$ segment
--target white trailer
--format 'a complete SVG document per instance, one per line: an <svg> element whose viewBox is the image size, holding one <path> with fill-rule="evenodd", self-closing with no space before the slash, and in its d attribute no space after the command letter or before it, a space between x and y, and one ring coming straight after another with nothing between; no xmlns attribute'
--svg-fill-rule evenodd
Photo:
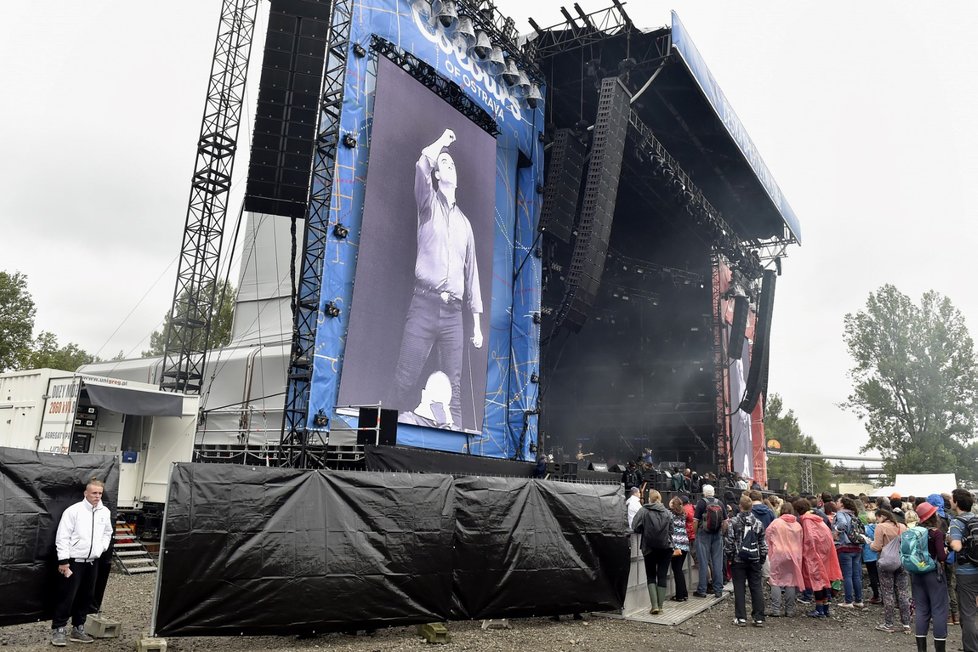
<svg viewBox="0 0 978 652"><path fill-rule="evenodd" d="M64 454L72 452L118 455L120 462L119 509L137 509L165 502L170 467L173 462L191 461L198 415L198 397L160 391L156 386L132 381L51 369L38 369L0 374L0 446Z"/></svg>

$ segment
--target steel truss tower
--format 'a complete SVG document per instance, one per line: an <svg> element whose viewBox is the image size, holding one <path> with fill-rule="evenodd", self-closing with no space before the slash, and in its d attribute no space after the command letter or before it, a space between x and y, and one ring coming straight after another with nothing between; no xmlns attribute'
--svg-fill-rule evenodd
<svg viewBox="0 0 978 652"><path fill-rule="evenodd" d="M334 0L320 106L320 121L317 133L309 207L303 235L304 244L299 283L295 299L292 344L288 373L280 456L281 466L297 468L319 468L325 466L325 441L322 436L328 423L315 424L323 430L307 430L307 416L318 320L323 313L320 298L325 251L327 243L336 153L338 144L352 13L353 0Z"/></svg>
<svg viewBox="0 0 978 652"><path fill-rule="evenodd" d="M199 139L173 301L166 333L161 389L200 394L217 285L217 278L225 218L243 102L248 64L254 31L258 0L223 0Z"/></svg>

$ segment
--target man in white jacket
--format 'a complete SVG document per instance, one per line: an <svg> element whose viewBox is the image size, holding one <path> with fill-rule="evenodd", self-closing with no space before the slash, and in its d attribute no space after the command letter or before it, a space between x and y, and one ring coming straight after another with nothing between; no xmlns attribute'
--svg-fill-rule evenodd
<svg viewBox="0 0 978 652"><path fill-rule="evenodd" d="M51 644L57 646L66 646L66 640L82 643L91 643L95 639L84 632L84 624L92 604L98 569L97 560L108 549L113 532L109 509L101 502L104 486L98 479L92 478L85 488L83 500L70 506L63 512L56 535L56 547L59 567L58 594L53 616ZM65 630L70 616L72 623L70 634Z"/></svg>

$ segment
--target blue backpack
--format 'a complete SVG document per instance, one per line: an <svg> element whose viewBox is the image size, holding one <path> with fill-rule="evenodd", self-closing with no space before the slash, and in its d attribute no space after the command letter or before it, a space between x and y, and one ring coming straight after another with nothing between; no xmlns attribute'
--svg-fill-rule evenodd
<svg viewBox="0 0 978 652"><path fill-rule="evenodd" d="M930 554L928 548L929 534L927 528L916 526L909 529L901 535L900 550L900 557L903 568L912 573L921 574L937 570L936 562Z"/></svg>

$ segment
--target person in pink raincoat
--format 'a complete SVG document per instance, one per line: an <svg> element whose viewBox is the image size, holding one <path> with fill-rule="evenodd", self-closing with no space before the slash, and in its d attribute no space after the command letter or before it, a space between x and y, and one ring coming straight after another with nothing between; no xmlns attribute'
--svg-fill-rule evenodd
<svg viewBox="0 0 978 652"><path fill-rule="evenodd" d="M817 618L829 618L829 598L832 581L841 580L843 576L836 552L833 535L820 516L811 512L811 505L807 499L799 498L793 505L803 530L802 565L802 575L804 588L814 591L815 609L807 615Z"/></svg>
<svg viewBox="0 0 978 652"><path fill-rule="evenodd" d="M772 617L793 616L795 610L796 588L804 585L802 568L803 546L803 529L795 515L795 511L791 503L785 501L780 508L780 516L769 525L766 531L769 552L771 597L768 615Z"/></svg>

